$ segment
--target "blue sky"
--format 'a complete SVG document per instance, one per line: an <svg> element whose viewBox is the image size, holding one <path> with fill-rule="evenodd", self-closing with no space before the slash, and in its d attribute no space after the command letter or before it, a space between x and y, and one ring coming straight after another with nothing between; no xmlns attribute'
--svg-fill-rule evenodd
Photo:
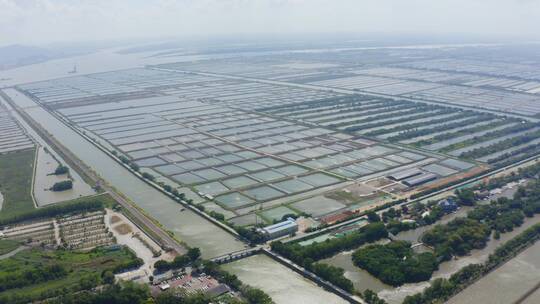
<svg viewBox="0 0 540 304"><path fill-rule="evenodd" d="M512 36L517 35L537 41L540 37L540 0L86 0L0 0L0 45L16 43L37 44L51 42L76 41L175 36L197 36L244 33L315 33L319 32L390 33L415 33L430 34L461 33Z"/></svg>

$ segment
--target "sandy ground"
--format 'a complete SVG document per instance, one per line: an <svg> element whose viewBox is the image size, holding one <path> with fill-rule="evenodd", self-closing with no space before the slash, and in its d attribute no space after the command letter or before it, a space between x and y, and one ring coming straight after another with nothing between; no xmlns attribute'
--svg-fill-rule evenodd
<svg viewBox="0 0 540 304"><path fill-rule="evenodd" d="M174 256L162 250L158 245L122 214L106 208L105 223L110 229L110 230L116 238L118 244L125 245L134 251L137 255L140 258L144 261L144 265L140 269L139 273L144 272L144 276L140 279L145 282L148 282L148 278L153 272L153 266L156 261L164 259L169 261L173 259ZM142 242L135 235L137 234L149 244L157 251L161 251L163 253L158 257L154 257L152 251Z"/></svg>

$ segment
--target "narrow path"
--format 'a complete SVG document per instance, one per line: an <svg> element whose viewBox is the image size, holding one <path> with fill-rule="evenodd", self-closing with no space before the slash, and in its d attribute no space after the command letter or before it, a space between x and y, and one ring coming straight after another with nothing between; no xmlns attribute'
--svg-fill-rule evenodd
<svg viewBox="0 0 540 304"><path fill-rule="evenodd" d="M15 255L19 252L23 250L27 249L30 247L23 245L22 245L10 252L2 255L0 255L0 260L3 260L11 257Z"/></svg>
<svg viewBox="0 0 540 304"><path fill-rule="evenodd" d="M60 236L60 229L58 223L56 219L53 219L54 234L55 238L55 239L57 246L60 246L62 244Z"/></svg>

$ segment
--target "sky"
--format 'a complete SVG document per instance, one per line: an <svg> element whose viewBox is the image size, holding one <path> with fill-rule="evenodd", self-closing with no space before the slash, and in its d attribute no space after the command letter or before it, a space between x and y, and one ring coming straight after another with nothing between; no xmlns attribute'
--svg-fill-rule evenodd
<svg viewBox="0 0 540 304"><path fill-rule="evenodd" d="M522 38L540 41L540 0L85 0L0 0L0 45L19 44L39 45L54 42L87 41L171 37L203 37L217 35L315 33L333 33L337 32L354 33L428 34L442 35L450 33Z"/></svg>

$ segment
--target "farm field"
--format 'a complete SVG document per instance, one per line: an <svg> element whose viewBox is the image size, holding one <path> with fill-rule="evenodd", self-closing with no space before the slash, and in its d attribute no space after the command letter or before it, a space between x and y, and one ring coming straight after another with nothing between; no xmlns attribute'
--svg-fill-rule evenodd
<svg viewBox="0 0 540 304"><path fill-rule="evenodd" d="M0 154L0 193L2 193L3 201L0 211L0 216L8 216L34 209L34 202L32 196L32 188L34 168L35 149L14 153Z"/></svg>

